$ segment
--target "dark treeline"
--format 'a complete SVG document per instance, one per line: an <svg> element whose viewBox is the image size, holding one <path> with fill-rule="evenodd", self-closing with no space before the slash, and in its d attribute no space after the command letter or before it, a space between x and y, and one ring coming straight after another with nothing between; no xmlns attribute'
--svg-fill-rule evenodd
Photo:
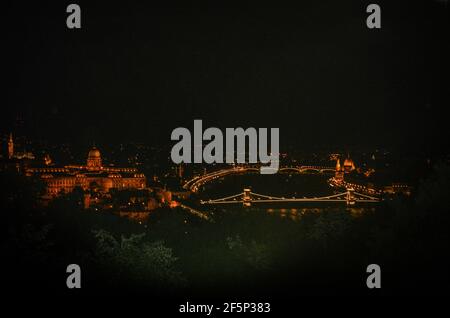
<svg viewBox="0 0 450 318"><path fill-rule="evenodd" d="M292 297L299 294L355 294L372 292L366 288L366 266L374 262L382 267L382 294L436 292L449 281L448 233L449 217L447 200L450 196L450 166L442 164L435 167L434 173L421 183L411 198L398 198L387 202L373 211L353 216L346 208L327 210L322 213L306 213L299 222L273 215L251 212L215 213L213 222L200 220L178 209L160 209L151 216L147 224L143 225L110 214L82 210L76 192L55 199L47 208L36 204L43 188L38 181L3 171L1 178L1 249L2 283L11 288L27 290L66 290L66 265L74 263L80 265L82 270L82 287L86 290L137 290L162 295L176 294L206 296L237 295L276 295Z"/></svg>

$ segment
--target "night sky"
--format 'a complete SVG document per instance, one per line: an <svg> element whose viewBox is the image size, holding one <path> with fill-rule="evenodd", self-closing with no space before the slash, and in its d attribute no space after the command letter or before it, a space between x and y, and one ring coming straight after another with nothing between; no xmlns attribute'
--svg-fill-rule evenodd
<svg viewBox="0 0 450 318"><path fill-rule="evenodd" d="M376 1L382 8L382 30L371 30L366 27L366 6L373 1L297 1L296 7L272 1L272 6L262 6L256 2L247 5L225 6L213 1L206 5L169 2L173 6L159 7L128 1L119 6L110 2L92 5L92 1L78 1L82 11L82 30L66 28L66 7L70 2L4 5L2 23L3 76L6 80L3 85L7 97L2 104L1 132L5 133L14 128L14 120L18 114L25 119L26 133L32 137L79 143L133 141L164 144L170 143L170 131L179 126L193 127L193 119L203 119L204 126L233 127L280 127L281 145L308 147L312 145L335 146L363 145L447 151L449 144L447 110L448 106L449 14L450 3L430 1Z"/></svg>

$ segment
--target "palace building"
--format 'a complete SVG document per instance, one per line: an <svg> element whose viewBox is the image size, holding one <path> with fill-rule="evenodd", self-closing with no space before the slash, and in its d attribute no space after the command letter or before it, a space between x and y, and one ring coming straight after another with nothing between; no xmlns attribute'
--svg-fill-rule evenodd
<svg viewBox="0 0 450 318"><path fill-rule="evenodd" d="M25 173L29 176L39 176L46 184L47 193L50 197L54 197L62 193L72 192L74 188L79 187L86 191L87 190L103 193L107 193L111 189L144 189L146 186L146 177L135 168L120 168L103 165L100 151L94 147L89 151L86 165L69 165L62 167L51 167L53 166L34 168L27 168Z"/></svg>

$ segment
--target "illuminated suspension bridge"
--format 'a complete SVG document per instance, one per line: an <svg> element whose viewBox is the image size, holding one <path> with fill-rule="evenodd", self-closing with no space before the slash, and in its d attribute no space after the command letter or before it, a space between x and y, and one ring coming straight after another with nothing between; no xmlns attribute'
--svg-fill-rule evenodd
<svg viewBox="0 0 450 318"><path fill-rule="evenodd" d="M353 205L356 203L377 203L381 201L379 198L355 192L353 188L348 188L346 192L344 192L328 196L305 198L307 197L299 198L294 198L278 197L260 194L252 192L250 189L246 189L241 193L226 197L217 199L205 200L200 201L201 204L242 204L245 206L250 206L254 203L290 202L344 202L348 205Z"/></svg>

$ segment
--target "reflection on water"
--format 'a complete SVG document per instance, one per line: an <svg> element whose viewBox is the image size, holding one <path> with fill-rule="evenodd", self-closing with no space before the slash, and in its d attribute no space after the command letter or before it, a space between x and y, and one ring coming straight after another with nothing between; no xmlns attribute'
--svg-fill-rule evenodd
<svg viewBox="0 0 450 318"><path fill-rule="evenodd" d="M289 217L291 219L296 221L300 219L300 217L307 213L319 213L323 210L322 209L316 208L292 208L288 209L284 208L268 208L267 207L266 212L273 215L278 215L283 218ZM258 209L261 210L263 209Z"/></svg>
<svg viewBox="0 0 450 318"><path fill-rule="evenodd" d="M267 215L276 216L283 218L287 218L296 221L300 221L304 215L319 214L326 212L335 212L342 211L343 209L350 213L353 217L357 217L369 211L374 211L376 207L372 206L348 207L344 204L329 204L321 204L321 206L300 207L302 206L294 207L283 207L279 206L273 207L268 207L268 205L254 205L250 207L244 207L240 205L229 205L217 207L209 207L216 213L242 212L251 213L266 213Z"/></svg>
<svg viewBox="0 0 450 318"><path fill-rule="evenodd" d="M283 218L287 217L291 219L296 221L300 220L302 216L308 214L315 213L319 214L325 211L329 211L346 209L352 216L357 217L368 211L374 211L375 208L366 206L364 207L347 207L342 205L337 207L317 208L288 208L290 209L282 208L268 208L266 209L258 208L255 209L259 211L264 211L272 215L278 215Z"/></svg>

